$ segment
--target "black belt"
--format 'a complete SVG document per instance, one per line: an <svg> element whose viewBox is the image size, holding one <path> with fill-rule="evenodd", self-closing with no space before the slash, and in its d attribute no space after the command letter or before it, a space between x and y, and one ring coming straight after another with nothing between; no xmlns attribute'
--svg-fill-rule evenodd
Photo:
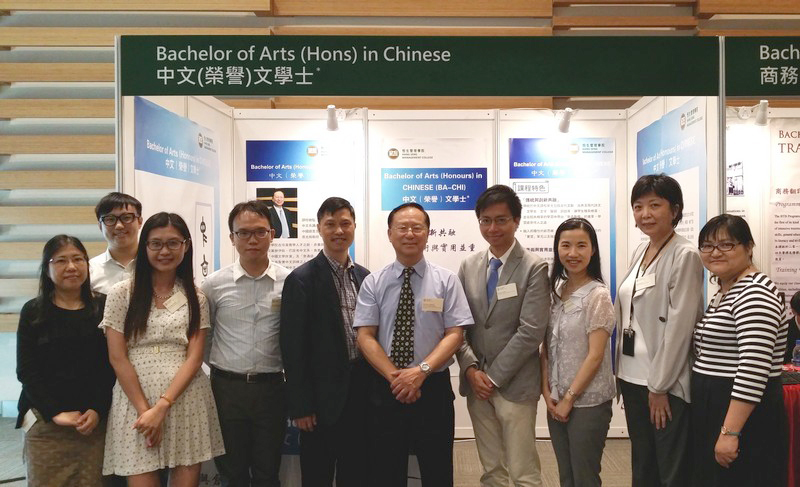
<svg viewBox="0 0 800 487"><path fill-rule="evenodd" d="M226 371L213 366L211 368L211 377L220 377L232 380L242 381L248 383L259 383L263 382L276 383L280 383L284 382L284 377L283 372L267 373L251 373L243 374Z"/></svg>

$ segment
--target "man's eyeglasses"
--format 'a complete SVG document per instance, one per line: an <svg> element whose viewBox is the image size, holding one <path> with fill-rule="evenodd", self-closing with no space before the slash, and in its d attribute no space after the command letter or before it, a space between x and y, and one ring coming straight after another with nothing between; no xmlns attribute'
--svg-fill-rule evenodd
<svg viewBox="0 0 800 487"><path fill-rule="evenodd" d="M497 217L493 219L492 218L484 217L478 219L479 225L487 227L493 223L497 226L504 226L514 219L510 217L501 216L503 217Z"/></svg>
<svg viewBox="0 0 800 487"><path fill-rule="evenodd" d="M138 216L134 213L124 213L119 215L107 214L101 217L100 220L105 226L112 227L116 225L118 221L122 222L124 224L129 224L134 221Z"/></svg>
<svg viewBox="0 0 800 487"><path fill-rule="evenodd" d="M394 231L398 232L399 234L404 235L410 230L414 235L421 235L427 233L427 229L425 226L417 225L411 226L401 225L393 227Z"/></svg>
<svg viewBox="0 0 800 487"><path fill-rule="evenodd" d="M77 267L81 266L87 263L87 259L82 256L75 256L70 258L66 257L61 257L54 259L49 260L50 263L57 267L66 267L70 262Z"/></svg>
<svg viewBox="0 0 800 487"><path fill-rule="evenodd" d="M258 239L263 239L267 237L271 233L271 229L262 228L252 231L246 231L242 230L233 232L236 237L242 240L247 240L251 238L254 234Z"/></svg>
<svg viewBox="0 0 800 487"><path fill-rule="evenodd" d="M715 245L710 243L705 243L699 246L699 251L702 253L712 253L716 249L722 252L728 252L732 250L739 243L735 242L722 242Z"/></svg>
<svg viewBox="0 0 800 487"><path fill-rule="evenodd" d="M182 245L188 241L188 239L183 240L171 239L166 241L156 240L149 240L145 243L148 249L154 251L159 251L166 246L170 250L174 251L180 249Z"/></svg>

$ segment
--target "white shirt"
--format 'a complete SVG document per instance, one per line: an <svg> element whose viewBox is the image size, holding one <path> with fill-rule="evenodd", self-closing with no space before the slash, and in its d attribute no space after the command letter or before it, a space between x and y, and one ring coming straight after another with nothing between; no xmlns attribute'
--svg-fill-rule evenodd
<svg viewBox="0 0 800 487"><path fill-rule="evenodd" d="M135 267L135 259L131 260L127 265L123 265L113 258L108 249L103 253L96 256L89 260L89 269L92 288L97 293L108 294L113 286L117 283L132 277Z"/></svg>
<svg viewBox="0 0 800 487"><path fill-rule="evenodd" d="M509 248L499 259L502 264L498 269L498 278L502 273L504 264L506 264L510 254L517 244L516 239ZM487 282L491 271L491 267L489 264L492 258L498 258L492 253L491 248L486 250L488 255L486 272Z"/></svg>
<svg viewBox="0 0 800 487"><path fill-rule="evenodd" d="M620 353L618 377L632 384L647 386L651 361L648 352L643 332L635 316L630 316L630 308L634 284L638 276L645 252L642 255L621 285L617 297L621 306L623 330L627 327L629 321L635 333L634 344L634 357ZM648 271L654 272L656 268L655 263L661 256L657 257L648 267ZM637 289L637 295L643 293L644 289ZM622 336L618 336L616 340L622 340Z"/></svg>
<svg viewBox="0 0 800 487"><path fill-rule="evenodd" d="M238 261L213 273L204 281L201 287L208 300L212 326L212 337L209 363L217 368L236 373L273 373L283 371L279 339L280 319L280 306L284 281L290 270L271 261L264 273L257 277L249 276Z"/></svg>

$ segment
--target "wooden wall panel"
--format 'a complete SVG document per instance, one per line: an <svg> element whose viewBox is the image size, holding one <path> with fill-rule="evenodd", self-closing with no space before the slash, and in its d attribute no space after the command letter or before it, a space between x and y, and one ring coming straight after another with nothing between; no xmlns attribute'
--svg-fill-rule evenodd
<svg viewBox="0 0 800 487"><path fill-rule="evenodd" d="M42 255L42 250L46 241L33 241L29 242L0 242L0 259L9 260L40 260ZM89 255L91 257L101 254L106 250L107 246L106 241L94 242L89 242L82 239L82 242L86 248Z"/></svg>
<svg viewBox="0 0 800 487"><path fill-rule="evenodd" d="M287 25L271 28L274 35L352 35L375 36L548 36L552 35L552 27L431 27L409 26L340 26Z"/></svg>
<svg viewBox="0 0 800 487"><path fill-rule="evenodd" d="M0 154L115 154L115 142L114 135L0 135Z"/></svg>
<svg viewBox="0 0 800 487"><path fill-rule="evenodd" d="M259 14L267 14L270 9L270 0L161 0L157 1L151 0L0 0L0 10L11 11L101 11L142 11L219 12L251 12Z"/></svg>
<svg viewBox="0 0 800 487"><path fill-rule="evenodd" d="M717 14L800 14L800 1L796 0L697 0L696 12L699 17L708 17Z"/></svg>
<svg viewBox="0 0 800 487"><path fill-rule="evenodd" d="M22 225L33 224L38 225L63 224L68 222L72 224L97 224L94 211L94 206L0 206L0 221L7 225Z"/></svg>
<svg viewBox="0 0 800 487"><path fill-rule="evenodd" d="M114 170L60 171L0 171L0 189L104 189L113 190L115 186L115 174Z"/></svg>
<svg viewBox="0 0 800 487"><path fill-rule="evenodd" d="M114 63L43 63L25 62L23 63L0 63L0 83L19 82L114 82Z"/></svg>
<svg viewBox="0 0 800 487"><path fill-rule="evenodd" d="M464 0L435 1L425 0L407 0L402 2L394 0L274 0L272 14L276 16L388 16L411 17L552 17L552 0L506 0L502 1Z"/></svg>
<svg viewBox="0 0 800 487"><path fill-rule="evenodd" d="M19 314L0 313L0 332L9 332L16 333L18 325L19 319Z"/></svg>
<svg viewBox="0 0 800 487"><path fill-rule="evenodd" d="M225 28L203 27L196 28L184 27L1 27L0 32L0 47L20 47L24 46L39 47L114 47L114 35L255 35L269 35L271 30L267 27L261 28Z"/></svg>
<svg viewBox="0 0 800 487"><path fill-rule="evenodd" d="M114 99L0 99L0 119L27 118L113 118L115 114Z"/></svg>

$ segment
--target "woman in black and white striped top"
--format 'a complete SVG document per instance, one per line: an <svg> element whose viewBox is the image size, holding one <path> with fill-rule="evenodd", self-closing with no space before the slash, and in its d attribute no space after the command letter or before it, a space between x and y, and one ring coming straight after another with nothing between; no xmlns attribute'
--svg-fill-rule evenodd
<svg viewBox="0 0 800 487"><path fill-rule="evenodd" d="M693 429L692 438L695 463L693 481L696 486L784 486L786 470L784 416L780 373L786 342L785 309L783 297L769 277L757 270L752 261L754 242L748 224L738 216L723 214L711 219L700 232L699 247L703 264L721 286L694 331L695 355L691 388Z"/></svg>

